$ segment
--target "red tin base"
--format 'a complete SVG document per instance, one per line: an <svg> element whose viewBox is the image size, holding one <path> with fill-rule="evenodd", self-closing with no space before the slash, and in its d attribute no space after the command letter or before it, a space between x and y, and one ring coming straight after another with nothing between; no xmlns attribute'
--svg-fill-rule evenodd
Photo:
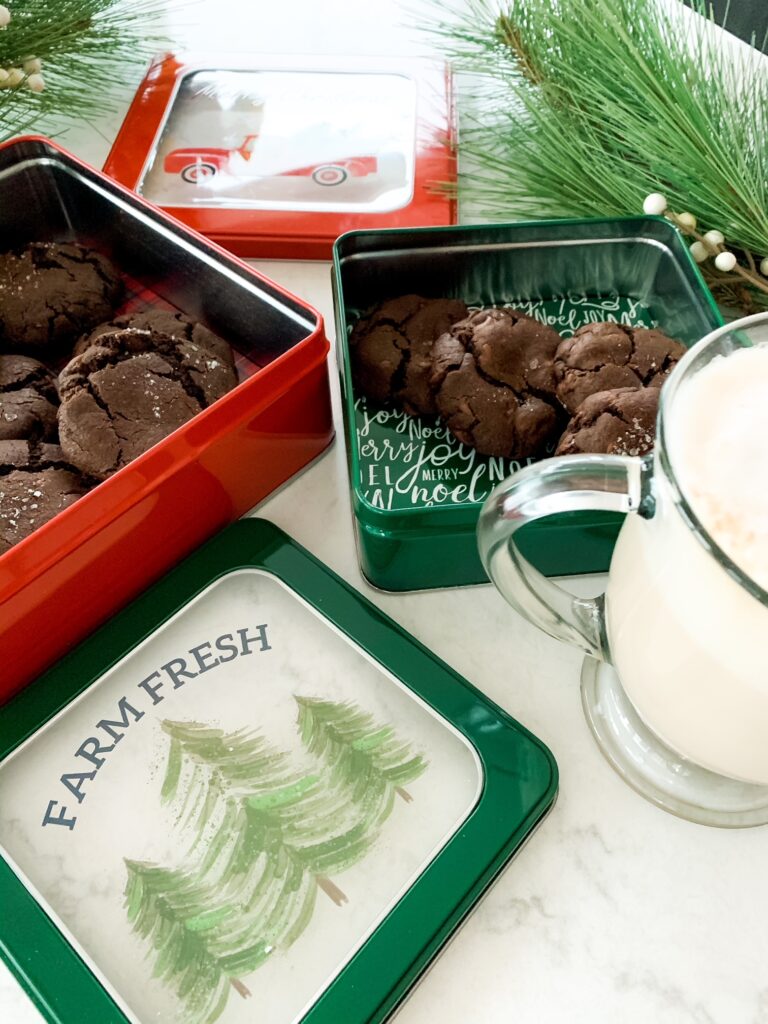
<svg viewBox="0 0 768 1024"><path fill-rule="evenodd" d="M25 138L0 148L1 192L0 229L7 247L34 241L69 237L97 247L112 257L122 270L157 299L203 320L231 342L244 367L241 384L0 557L0 704L223 526L242 515L321 453L333 438L327 362L328 344L319 314L241 262L44 139Z"/></svg>
<svg viewBox="0 0 768 1024"><path fill-rule="evenodd" d="M167 475L162 488L140 488L114 510L106 493L98 489L71 508L82 524L82 543L76 540L58 558L47 543L49 559L41 563L39 556L48 537L56 545L60 517L0 558L0 704L70 650L74 645L228 523L241 516L320 454L333 439L326 367L324 361L291 387L290 399L278 401L209 447L203 455ZM132 486L124 478L121 491L129 492Z"/></svg>

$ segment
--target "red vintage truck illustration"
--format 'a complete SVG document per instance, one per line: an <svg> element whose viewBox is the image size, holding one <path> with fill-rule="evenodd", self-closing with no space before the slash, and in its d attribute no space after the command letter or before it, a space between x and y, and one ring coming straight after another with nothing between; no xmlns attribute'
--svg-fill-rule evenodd
<svg viewBox="0 0 768 1024"><path fill-rule="evenodd" d="M357 156L284 170L272 175L259 173L257 161L253 160L255 143L259 135L246 135L240 146L233 149L212 147L175 149L166 155L163 166L166 173L179 174L184 181L190 184L203 184L219 173L248 173L248 165L252 166L253 178L270 177L305 177L324 187L340 185L350 177L365 177L378 174L378 158L374 156Z"/></svg>

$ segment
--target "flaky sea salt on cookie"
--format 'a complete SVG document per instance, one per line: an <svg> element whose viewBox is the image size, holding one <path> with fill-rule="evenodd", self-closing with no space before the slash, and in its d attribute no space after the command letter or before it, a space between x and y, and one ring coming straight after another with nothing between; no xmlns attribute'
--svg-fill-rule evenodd
<svg viewBox="0 0 768 1024"><path fill-rule="evenodd" d="M660 330L632 327L607 321L582 326L572 336L561 341L555 355L555 370L557 381L557 396L565 408L573 415L587 397L598 392L621 388L660 387L686 350L682 343L670 338Z"/></svg>
<svg viewBox="0 0 768 1024"><path fill-rule="evenodd" d="M31 534L35 530L86 493L88 486L75 469L67 463L62 451L57 445L29 443L25 440L0 441L0 554Z"/></svg>
<svg viewBox="0 0 768 1024"><path fill-rule="evenodd" d="M123 292L123 282L117 270L107 257L92 249L73 243L51 243L35 242L20 251L0 255L0 344L5 351L55 356L74 343L77 337L111 315Z"/></svg>
<svg viewBox="0 0 768 1024"><path fill-rule="evenodd" d="M563 433L555 454L560 455L591 453L600 453L618 455L641 456L651 452L655 441L655 426L660 393L658 388L621 388L596 393L585 399Z"/></svg>
<svg viewBox="0 0 768 1024"><path fill-rule="evenodd" d="M226 393L237 383L234 369L213 358L205 350L193 351L188 343L155 331L128 328L99 335L90 347L70 361L59 376L61 403L58 420L60 441L67 458L83 472L98 479L105 479L157 443Z"/></svg>

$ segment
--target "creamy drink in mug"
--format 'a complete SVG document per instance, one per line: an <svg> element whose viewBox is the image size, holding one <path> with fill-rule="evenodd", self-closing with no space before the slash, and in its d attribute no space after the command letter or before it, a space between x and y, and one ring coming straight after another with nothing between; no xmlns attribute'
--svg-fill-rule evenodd
<svg viewBox="0 0 768 1024"><path fill-rule="evenodd" d="M575 644L591 655L583 680L584 709L604 752L628 782L657 803L685 817L714 824L743 825L768 822L768 315L761 313L714 332L689 351L662 389L655 453L645 459L599 455L568 456L540 462L511 477L488 498L479 525L480 550L490 578L517 610L554 636ZM550 513L588 509L628 511L614 551L605 596L594 600L577 599L538 573L518 552L514 534L525 524Z"/></svg>

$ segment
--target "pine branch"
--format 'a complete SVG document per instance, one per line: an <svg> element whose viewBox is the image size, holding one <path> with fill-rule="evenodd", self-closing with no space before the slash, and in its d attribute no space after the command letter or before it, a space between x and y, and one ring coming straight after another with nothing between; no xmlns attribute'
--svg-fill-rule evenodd
<svg viewBox="0 0 768 1024"><path fill-rule="evenodd" d="M14 0L9 5L11 20L7 28L0 32L0 69L20 68L31 56L41 60L45 87L43 92L34 93L26 85L27 75L17 86L0 90L0 141L34 128L41 118L62 122L83 117L90 118L113 110L117 100L116 88L124 87L135 67L137 76L151 54L165 43L158 26L171 5L163 0Z"/></svg>
<svg viewBox="0 0 768 1024"><path fill-rule="evenodd" d="M694 5L699 16L650 0L514 0L500 5L490 0L471 0L454 9L443 1L435 5L438 24L430 27L461 70L474 75L478 97L464 93L460 154L470 169L460 176L459 197L492 218L632 215L640 212L645 195L661 191L674 209L694 211L704 228L718 228L727 236L729 247L762 257L768 254L768 78L759 59L742 47L727 47L713 28L711 8L702 0Z"/></svg>
<svg viewBox="0 0 768 1024"><path fill-rule="evenodd" d="M424 772L428 763L419 755L413 753L409 744L398 739L392 726L378 725L372 717L351 702L339 703L313 698L295 697L299 709L298 723L302 739L308 750L329 765L337 782L350 787L353 799L364 805L370 802L374 794L379 804L389 794L396 794L409 803L412 798L403 785L414 780ZM387 803L387 815L392 811L391 797Z"/></svg>

